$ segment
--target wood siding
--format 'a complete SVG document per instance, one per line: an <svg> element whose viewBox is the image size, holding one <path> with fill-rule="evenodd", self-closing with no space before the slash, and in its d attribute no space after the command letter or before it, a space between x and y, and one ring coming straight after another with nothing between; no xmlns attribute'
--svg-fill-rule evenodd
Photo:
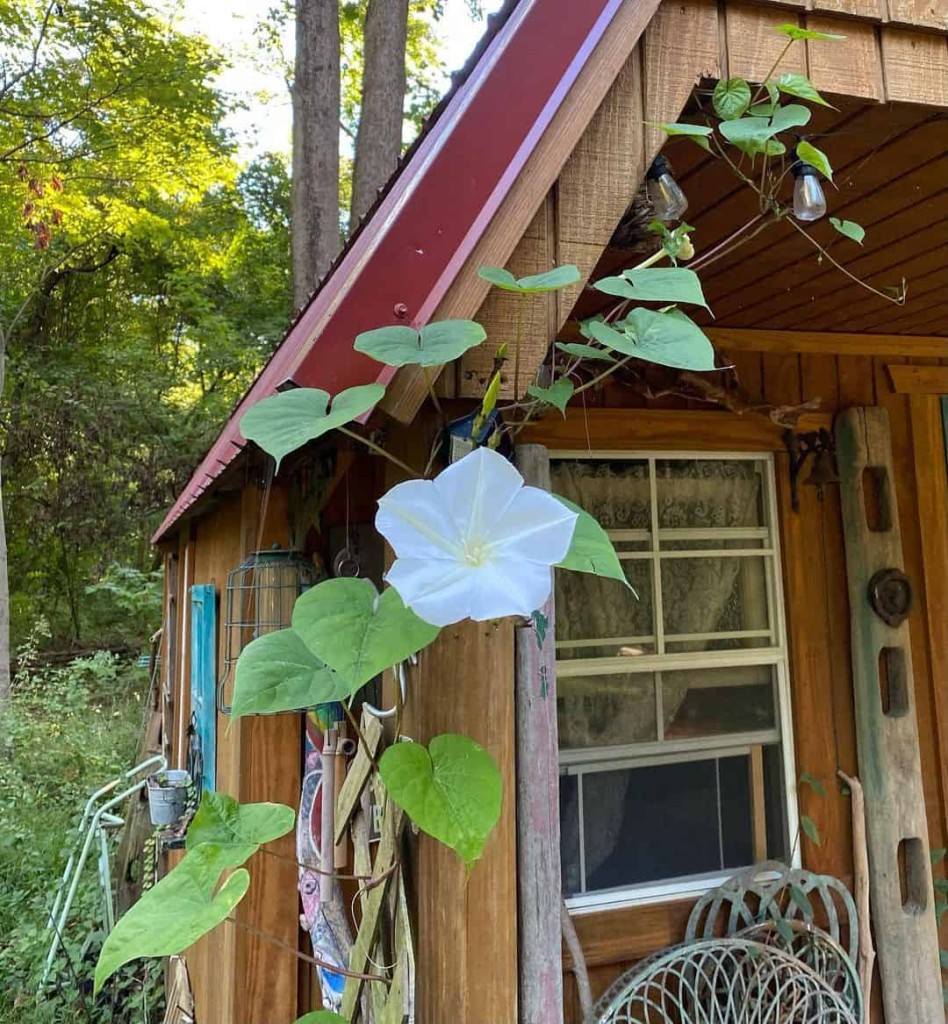
<svg viewBox="0 0 948 1024"><path fill-rule="evenodd" d="M856 774L848 596L838 487L826 486L821 497L813 487L800 486L800 513L791 511L788 462L777 430L759 415L708 411L706 406L689 409L681 401L646 402L618 384L603 390L585 425L580 412L567 421L551 418L530 431L530 440L585 447L588 429L591 445L607 441L609 448L682 448L691 445L704 450L775 450L791 675L795 753L798 772L807 771L825 782L825 798L803 787L800 811L815 820L823 841L817 846L804 837L802 851L806 867L840 876L852 884L852 850L849 800L834 780L837 767ZM824 415L853 405L878 404L888 410L892 426L897 493L901 512L906 571L915 583L916 604L910 618L925 796L932 847L946 846L946 807L948 803L948 762L938 755L948 731L948 702L944 677L948 635L948 489L938 398L931 395L894 393L887 365L931 365L932 360L885 357L760 353L743 350L729 355L752 404L793 404L819 397ZM576 916L576 926L588 960L594 994L601 992L619 973L656 949L682 939L690 904L675 902ZM566 972L567 1023L580 1021L575 985ZM877 1006L873 1021L883 1020ZM661 406L653 416L646 410Z"/></svg>

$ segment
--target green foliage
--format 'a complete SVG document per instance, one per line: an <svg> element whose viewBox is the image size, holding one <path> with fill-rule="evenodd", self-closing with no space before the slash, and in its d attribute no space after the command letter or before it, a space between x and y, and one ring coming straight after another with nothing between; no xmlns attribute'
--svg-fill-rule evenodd
<svg viewBox="0 0 948 1024"><path fill-rule="evenodd" d="M528 395L556 408L565 416L567 405L574 391L574 383L566 377L554 381L549 387L543 387L536 385L532 385L527 388Z"/></svg>
<svg viewBox="0 0 948 1024"><path fill-rule="evenodd" d="M687 137L709 152L711 148L708 137L712 135L712 130L709 126L685 123L662 123L657 125L670 137L681 136Z"/></svg>
<svg viewBox="0 0 948 1024"><path fill-rule="evenodd" d="M295 1021L294 1024L348 1024L343 1017L331 1011L325 1010L320 1010L306 1014Z"/></svg>
<svg viewBox="0 0 948 1024"><path fill-rule="evenodd" d="M628 581L611 541L603 528L594 517L577 505L560 495L553 495L562 503L578 515L570 547L564 560L558 564L557 568L587 573L615 580L622 583L635 593Z"/></svg>
<svg viewBox="0 0 948 1024"><path fill-rule="evenodd" d="M503 782L495 762L483 748L466 736L445 733L432 739L427 749L421 744L409 741L396 744L385 751L379 763L380 775L392 800L403 809L420 829L457 852L468 868L481 856L486 840L498 821L501 808Z"/></svg>
<svg viewBox="0 0 948 1024"><path fill-rule="evenodd" d="M579 282L582 278L578 269L575 265L564 265L542 273L523 277L518 279L509 271L503 268L491 267L479 267L478 276L503 290L524 294L541 294L557 290Z"/></svg>
<svg viewBox="0 0 948 1024"><path fill-rule="evenodd" d="M586 359L596 361L611 362L615 362L615 358L606 351L592 346L579 343L567 343L557 342L556 348L570 356L579 359Z"/></svg>
<svg viewBox="0 0 948 1024"><path fill-rule="evenodd" d="M803 832L815 845L819 846L821 842L818 828L813 820L808 815L800 815L800 827Z"/></svg>
<svg viewBox="0 0 948 1024"><path fill-rule="evenodd" d="M713 346L698 326L680 311L660 312L639 307L633 309L624 320L613 325L593 321L589 325L589 330L595 339L609 348L635 358L667 366L698 371L709 371L715 368Z"/></svg>
<svg viewBox="0 0 948 1024"><path fill-rule="evenodd" d="M805 29L793 24L784 24L777 27L776 31L788 37L791 41L808 40L841 40L847 38L842 35L819 32L814 30Z"/></svg>
<svg viewBox="0 0 948 1024"><path fill-rule="evenodd" d="M233 717L257 714L269 714L306 709L321 703L344 699L354 691L350 685L314 655L300 637L291 628L264 634L253 641L242 650L236 665L232 703Z"/></svg>
<svg viewBox="0 0 948 1024"><path fill-rule="evenodd" d="M749 84L742 78L721 79L715 87L712 97L713 107L718 116L724 120L730 120L744 116L750 105L753 98Z"/></svg>
<svg viewBox="0 0 948 1024"><path fill-rule="evenodd" d="M684 303L708 307L698 275L690 269L677 267L649 267L624 271L621 277L610 277L599 280L594 286L600 292L640 302Z"/></svg>
<svg viewBox="0 0 948 1024"><path fill-rule="evenodd" d="M292 617L292 628L314 654L337 673L353 692L385 669L407 658L432 642L439 633L439 628L425 622L403 604L397 592L390 587L379 594L371 582L363 579L338 578L324 581L306 592L297 600Z"/></svg>
<svg viewBox="0 0 948 1024"><path fill-rule="evenodd" d="M390 326L362 333L356 339L354 348L385 364L398 367L411 364L429 367L447 363L457 358L486 339L486 332L480 324L467 320L447 320L428 324L419 331L406 326Z"/></svg>
<svg viewBox="0 0 948 1024"><path fill-rule="evenodd" d="M259 401L242 416L239 426L244 437L255 442L274 458L278 471L283 458L308 442L350 422L369 410L380 401L386 389L381 384L369 384L348 388L334 397L330 408L330 395L321 389L311 388L293 389Z"/></svg>
<svg viewBox="0 0 948 1024"><path fill-rule="evenodd" d="M280 804L264 803L241 805L234 799L222 793L204 792L200 806L188 830L185 848L190 851L203 844L213 844L223 847L232 846L261 845L281 837L292 830L296 818L292 809Z"/></svg>
<svg viewBox="0 0 948 1024"><path fill-rule="evenodd" d="M819 778L808 772L802 772L798 781L800 786L806 786L813 790L819 797L825 797L825 788L822 782Z"/></svg>
<svg viewBox="0 0 948 1024"><path fill-rule="evenodd" d="M847 220L841 220L835 217L830 217L829 220L834 229L843 236L862 245L866 234L865 230L862 226L855 222Z"/></svg>
<svg viewBox="0 0 948 1024"><path fill-rule="evenodd" d="M815 167L819 172L832 181L833 177L833 170L827 155L807 141L800 141L796 148L797 155L800 160Z"/></svg>
<svg viewBox="0 0 948 1024"><path fill-rule="evenodd" d="M34 996L49 943L46 922L55 885L62 873L79 814L90 793L134 764L147 684L146 674L128 663L117 661L105 652L58 667L44 666L41 650L46 630L41 626L17 652L19 667L11 706L4 714L5 747L0 752L0 1020L3 1024L56 1024L73 1018L91 1024L160 1024L164 1011L160 991L160 964L121 972L105 997L93 1004L89 995L96 948L100 942L101 911L94 881L94 866L77 894L70 926L65 933L65 955L58 960L47 998L38 1002ZM147 1016L142 1007L146 996L151 1010Z"/></svg>
<svg viewBox="0 0 948 1024"><path fill-rule="evenodd" d="M814 103L828 107L832 106L821 96L807 76L794 72L787 72L782 74L775 84L778 91L787 95L793 96Z"/></svg>

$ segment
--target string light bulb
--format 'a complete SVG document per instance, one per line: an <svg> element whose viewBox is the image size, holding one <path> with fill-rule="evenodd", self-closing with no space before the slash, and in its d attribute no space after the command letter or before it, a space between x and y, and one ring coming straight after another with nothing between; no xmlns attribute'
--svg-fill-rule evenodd
<svg viewBox="0 0 948 1024"><path fill-rule="evenodd" d="M646 193L652 205L655 218L664 223L679 221L688 207L688 199L673 176L667 159L661 153L653 160L646 177Z"/></svg>
<svg viewBox="0 0 948 1024"><path fill-rule="evenodd" d="M819 180L819 173L815 167L797 158L794 150L795 161L792 167L794 179L793 212L797 219L806 222L811 222L821 219L827 213L827 205L824 191Z"/></svg>

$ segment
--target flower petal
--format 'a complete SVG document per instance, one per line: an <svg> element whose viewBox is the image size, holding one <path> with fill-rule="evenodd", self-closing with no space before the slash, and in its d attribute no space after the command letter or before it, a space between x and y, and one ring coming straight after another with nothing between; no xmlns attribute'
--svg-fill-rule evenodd
<svg viewBox="0 0 948 1024"><path fill-rule="evenodd" d="M492 560L475 570L469 598L469 618L481 621L512 615L529 616L544 603L552 590L553 574L550 565L510 557Z"/></svg>
<svg viewBox="0 0 948 1024"><path fill-rule="evenodd" d="M481 446L446 469L433 481L462 537L477 539L489 538L496 523L501 520L510 504L523 487L523 477L503 455Z"/></svg>
<svg viewBox="0 0 948 1024"><path fill-rule="evenodd" d="M460 535L445 502L432 481L414 479L395 486L379 500L375 524L377 529L390 544L397 556L448 557L461 559Z"/></svg>
<svg viewBox="0 0 948 1024"><path fill-rule="evenodd" d="M490 536L492 549L501 557L518 557L552 566L564 559L571 543L578 515L547 492L537 487L525 486L516 496L507 509L502 521L496 525Z"/></svg>
<svg viewBox="0 0 948 1024"><path fill-rule="evenodd" d="M433 625L442 626L457 622L469 617L471 592L474 582L472 568L450 560L425 558L397 558L384 578L398 593L404 603L421 618Z"/></svg>

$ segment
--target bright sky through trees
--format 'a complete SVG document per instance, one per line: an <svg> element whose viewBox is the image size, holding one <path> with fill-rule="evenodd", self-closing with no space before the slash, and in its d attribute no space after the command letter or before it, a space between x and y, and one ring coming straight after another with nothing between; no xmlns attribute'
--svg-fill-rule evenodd
<svg viewBox="0 0 948 1024"><path fill-rule="evenodd" d="M290 147L291 121L291 102L282 79L276 67L267 68L259 53L253 28L274 4L274 0L181 0L182 26L205 35L213 44L230 55L233 66L222 74L219 81L220 86L246 104L247 108L231 115L227 123L237 133L242 150L247 157L258 151L288 152ZM445 0L445 12L438 29L443 42L443 59L449 71L460 67L486 28L486 15L500 7L502 0L483 0L484 19L471 20L465 0ZM293 49L292 27L284 38L285 55L292 60Z"/></svg>

